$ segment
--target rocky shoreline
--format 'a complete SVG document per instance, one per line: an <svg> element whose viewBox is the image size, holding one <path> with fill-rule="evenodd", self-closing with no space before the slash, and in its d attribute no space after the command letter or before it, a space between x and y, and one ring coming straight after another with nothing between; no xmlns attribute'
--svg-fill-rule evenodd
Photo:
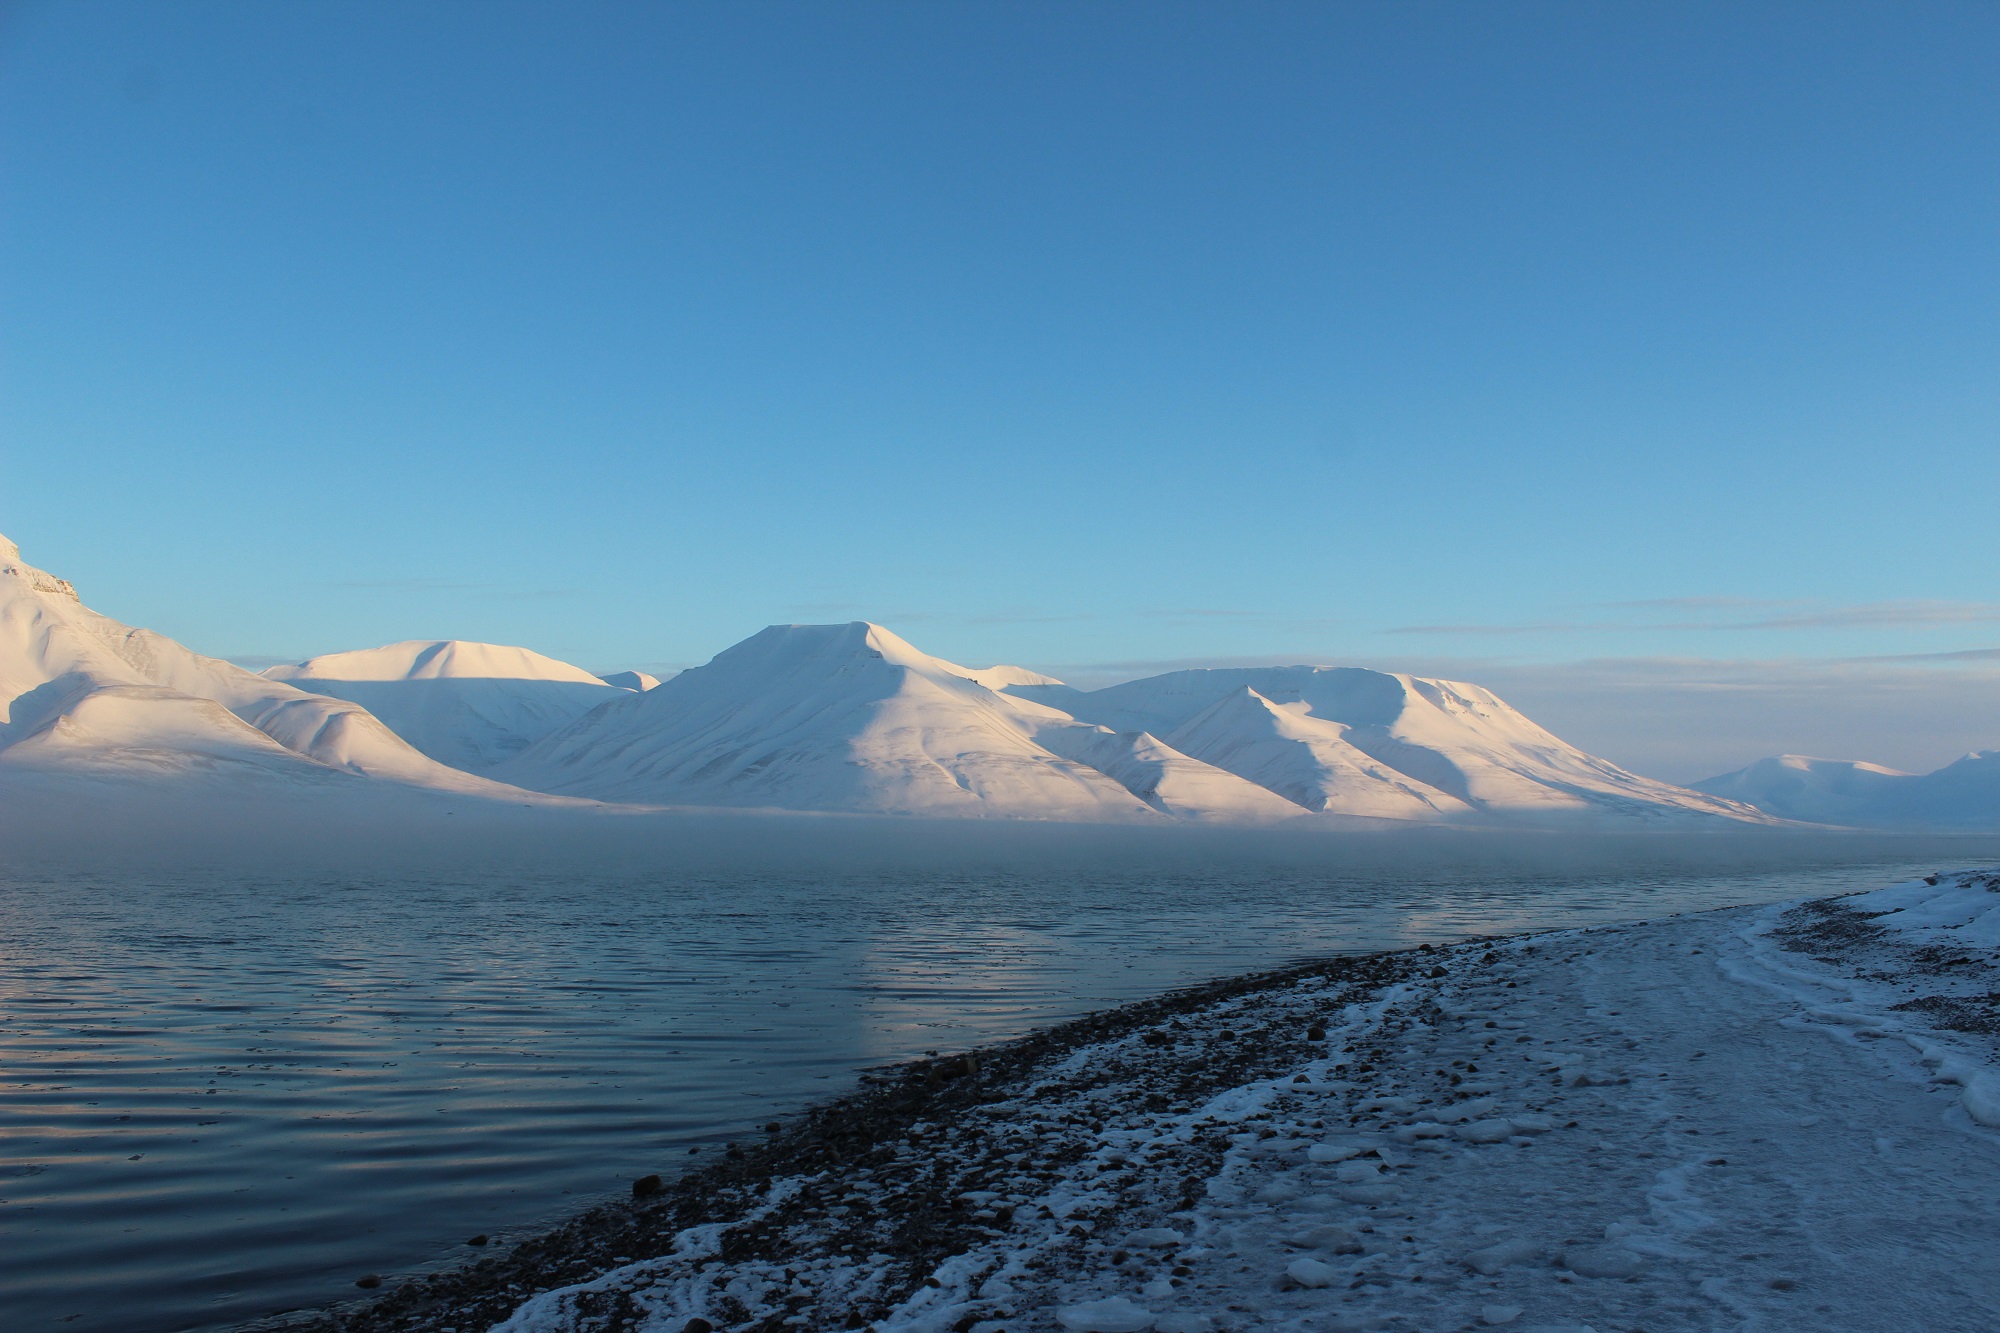
<svg viewBox="0 0 2000 1333"><path fill-rule="evenodd" d="M641 1177L632 1198L596 1206L543 1235L444 1272L409 1278L374 1296L322 1311L296 1313L246 1325L242 1333L466 1333L499 1325L533 1294L588 1280L621 1265L668 1254L690 1228L722 1227L715 1254L730 1264L763 1263L780 1269L799 1261L802 1239L817 1253L866 1257L869 1277L851 1284L833 1309L812 1302L814 1328L863 1327L901 1305L940 1262L1009 1233L1016 1209L965 1202L1007 1180L1033 1180L1074 1165L1093 1149L1098 1135L1124 1123L1185 1114L1216 1092L1278 1071L1323 1051L1288 1001L1302 985L1346 1002L1364 1002L1429 962L1432 946L1409 952L1344 956L1197 985L1060 1024L1005 1043L867 1074L860 1089L777 1123L760 1141L739 1144L675 1180ZM741 1330L785 1330L809 1303L787 1302L760 1314L724 1298L707 1322ZM608 1296L592 1314L603 1328L636 1328L642 1318L628 1300ZM1024 1085L1047 1122L1025 1140L1011 1133L1008 1114L1020 1106ZM1194 1042L1184 1017L1228 1006L1233 1026ZM1131 1205L1165 1213L1205 1177L1192 1175ZM1130 1047L1113 1061L1054 1075L1073 1054L1109 1043ZM1093 1223L1082 1209L1069 1217L1073 1248L1081 1249ZM773 1198L774 1181L810 1180Z"/></svg>
<svg viewBox="0 0 2000 1333"><path fill-rule="evenodd" d="M1981 1326L2000 1291L2000 1216L1975 1204L2000 1178L2000 873L1968 872L1861 895L1330 959L1221 981L1103 1012L986 1049L893 1068L671 1182L645 1177L626 1199L456 1270L401 1281L373 1298L259 1325L288 1333L768 1333L867 1328L879 1333L1197 1333L1469 1330L1496 1325L1552 1333Z"/></svg>

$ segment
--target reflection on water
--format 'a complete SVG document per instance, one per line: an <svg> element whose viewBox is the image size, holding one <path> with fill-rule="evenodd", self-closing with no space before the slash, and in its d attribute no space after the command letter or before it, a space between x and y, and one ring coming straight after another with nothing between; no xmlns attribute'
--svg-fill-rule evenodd
<svg viewBox="0 0 2000 1333"><path fill-rule="evenodd" d="M516 1235L846 1083L858 1067L991 1039L1192 980L1293 958L1870 886L1936 864L1849 847L1782 870L1431 870L1404 874L1294 865L802 873L502 873L300 877L21 873L0 877L0 1303L8 1330L170 1330L202 1328L354 1294L353 1278L468 1257L465 1237Z"/></svg>

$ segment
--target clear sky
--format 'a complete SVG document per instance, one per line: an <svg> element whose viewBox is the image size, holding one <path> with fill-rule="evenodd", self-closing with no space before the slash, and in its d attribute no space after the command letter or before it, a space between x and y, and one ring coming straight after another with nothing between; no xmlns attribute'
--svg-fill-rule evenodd
<svg viewBox="0 0 2000 1333"><path fill-rule="evenodd" d="M1198 662L1321 660L1449 672L1492 684L1570 738L1659 775L1687 779L1782 749L1927 767L2000 739L2000 8L1985 3L814 4L144 3L0 5L0 528L102 610L220 655L263 661L424 636L516 642L595 668L696 663L770 621L876 619L956 661L1019 661L1086 683Z"/></svg>

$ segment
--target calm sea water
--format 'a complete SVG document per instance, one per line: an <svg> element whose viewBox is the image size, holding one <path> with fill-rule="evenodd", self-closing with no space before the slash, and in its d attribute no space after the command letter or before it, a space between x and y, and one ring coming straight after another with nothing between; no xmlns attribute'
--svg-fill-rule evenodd
<svg viewBox="0 0 2000 1333"><path fill-rule="evenodd" d="M0 1324L10 1330L192 1331L354 1295L359 1274L397 1275L471 1256L470 1235L519 1236L789 1109L847 1087L857 1069L931 1050L960 1048L1190 981L1309 956L1868 887L1992 850L1851 843L1690 862L1667 841L1556 868L1465 848L1445 864L1325 849L1273 862L1184 847L1167 856L1049 855L1030 864L766 865L754 870L549 866L410 872L0 871Z"/></svg>

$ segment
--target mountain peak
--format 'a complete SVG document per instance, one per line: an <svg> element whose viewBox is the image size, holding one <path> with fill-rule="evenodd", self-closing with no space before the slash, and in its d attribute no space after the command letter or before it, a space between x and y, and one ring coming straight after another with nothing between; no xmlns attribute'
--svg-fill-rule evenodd
<svg viewBox="0 0 2000 1333"><path fill-rule="evenodd" d="M296 683L304 681L394 681L436 679L486 679L558 681L595 686L603 684L599 677L570 664L521 647L457 640L409 640L374 648L324 654L295 664L268 668L263 674L269 678Z"/></svg>
<svg viewBox="0 0 2000 1333"><path fill-rule="evenodd" d="M25 583L36 592L60 596L81 601L72 583L25 563L21 558L18 545L0 534L0 576L12 577Z"/></svg>

